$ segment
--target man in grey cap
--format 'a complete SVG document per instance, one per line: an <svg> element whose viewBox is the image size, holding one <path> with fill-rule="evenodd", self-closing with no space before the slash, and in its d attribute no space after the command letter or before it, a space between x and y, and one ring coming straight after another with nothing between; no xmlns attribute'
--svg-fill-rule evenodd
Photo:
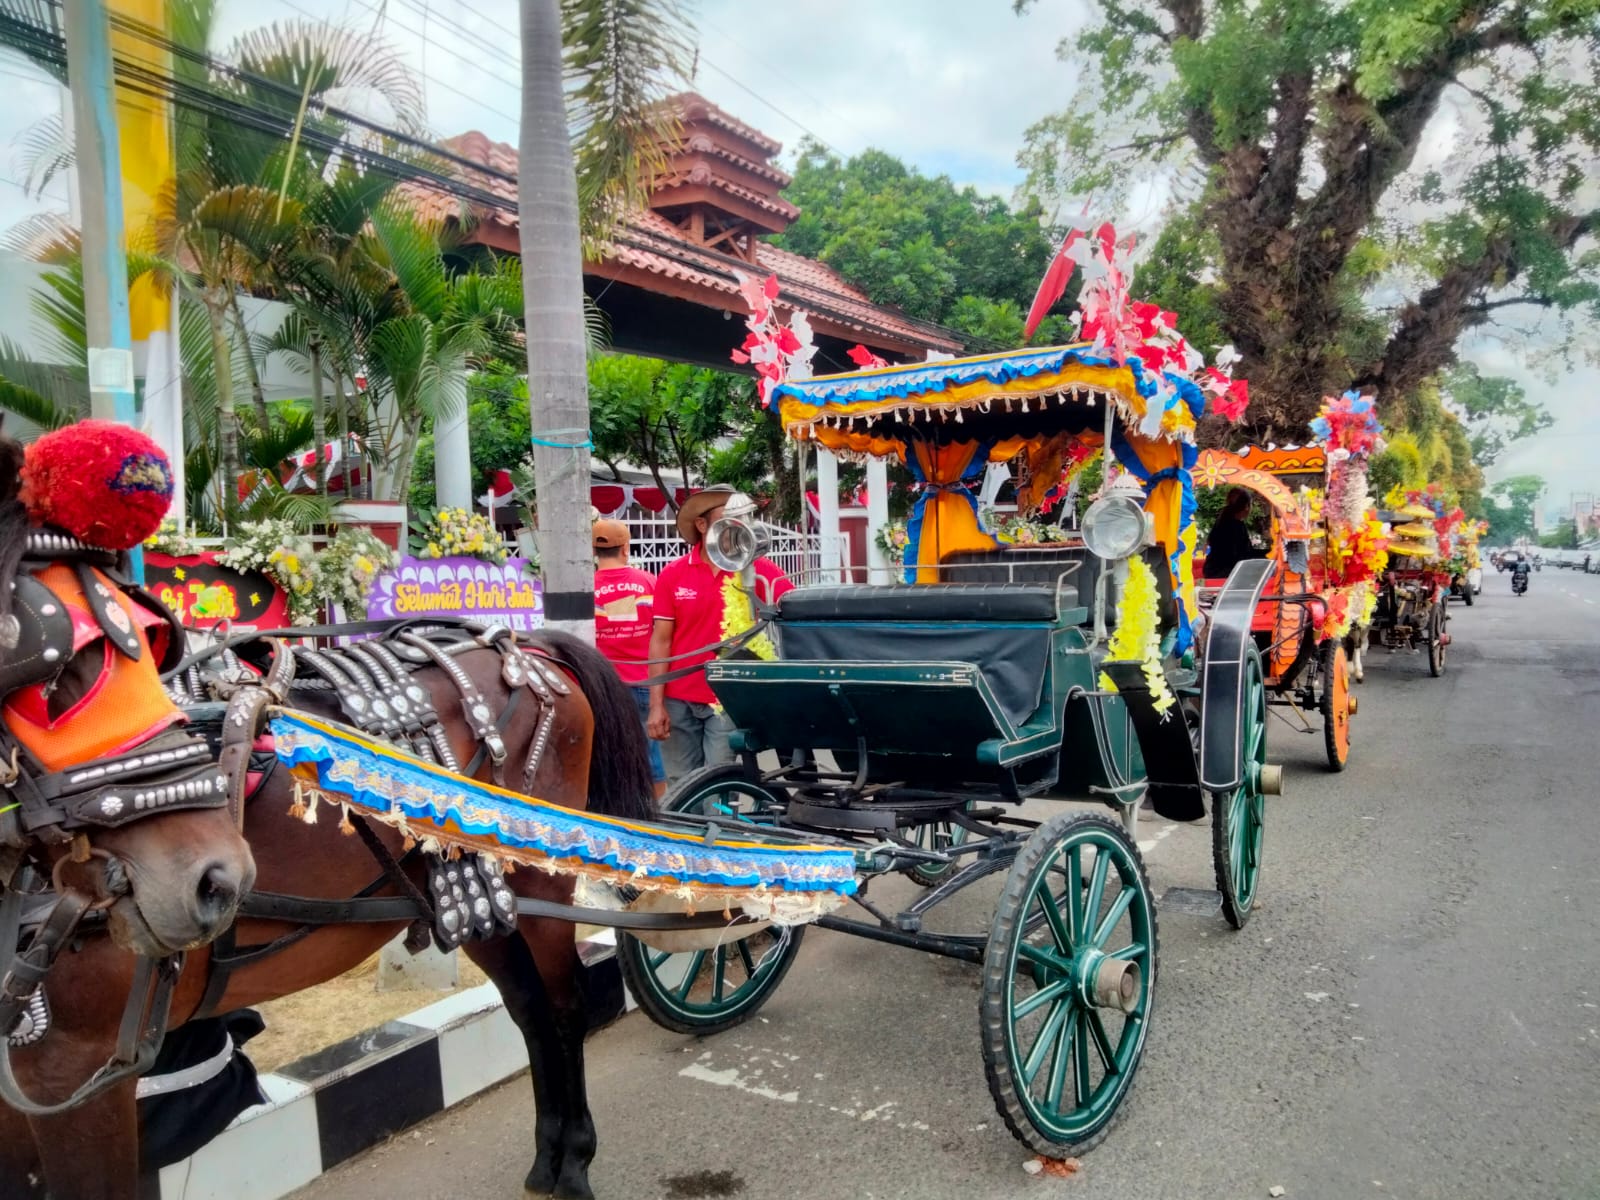
<svg viewBox="0 0 1600 1200"><path fill-rule="evenodd" d="M722 641L724 584L730 575L712 565L703 554L704 537L732 499L748 500L728 485L715 485L691 495L680 508L675 522L690 551L662 569L656 583L649 659L674 659L671 664L650 667L653 677L711 660L714 652L690 653ZM647 727L648 736L662 742L667 776L674 782L705 766L733 760L728 738L733 725L718 707L703 672L697 671L662 684L652 682ZM757 602L770 603L795 586L770 559L758 558L755 564Z"/></svg>

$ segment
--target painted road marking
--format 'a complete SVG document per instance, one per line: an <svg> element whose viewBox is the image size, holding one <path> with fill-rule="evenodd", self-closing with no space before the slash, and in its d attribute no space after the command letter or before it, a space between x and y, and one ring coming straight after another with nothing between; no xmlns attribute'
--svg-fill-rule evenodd
<svg viewBox="0 0 1600 1200"><path fill-rule="evenodd" d="M1174 824L1168 824L1151 838L1139 840L1138 847L1141 853L1147 855L1152 852L1154 848L1178 827Z"/></svg>
<svg viewBox="0 0 1600 1200"><path fill-rule="evenodd" d="M874 1103L867 1098L852 1095L848 1101L836 1096L840 1103L829 1103L829 1098L816 1098L802 1095L798 1088L779 1091L789 1080L781 1077L775 1086L760 1082L768 1067L773 1068L773 1076L781 1076L795 1069L800 1056L784 1052L774 1052L768 1048L735 1043L733 1049L751 1052L742 1064L720 1069L716 1068L713 1050L706 1050L679 1072L680 1077L715 1086L732 1088L746 1094L782 1103L816 1107L858 1122L878 1122L899 1129L930 1133L932 1128L923 1121L908 1118L903 1120L893 1110L899 1107L899 1101L887 1100ZM757 1062L764 1065L750 1070ZM822 1075L814 1074L814 1079L823 1079Z"/></svg>

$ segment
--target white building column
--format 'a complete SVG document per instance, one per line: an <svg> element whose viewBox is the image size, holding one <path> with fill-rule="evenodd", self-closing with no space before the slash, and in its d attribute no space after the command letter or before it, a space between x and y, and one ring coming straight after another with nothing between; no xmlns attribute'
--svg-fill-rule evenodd
<svg viewBox="0 0 1600 1200"><path fill-rule="evenodd" d="M443 406L449 415L439 415L434 425L436 503L439 508L459 508L474 512L474 499L471 488L472 474L466 380L464 371L449 381L450 390L457 393L449 398L452 402Z"/></svg>
<svg viewBox="0 0 1600 1200"><path fill-rule="evenodd" d="M821 563L823 582L837 584L841 581L840 569L843 563L838 484L838 463L834 453L818 445L817 450L817 473L819 506Z"/></svg>
<svg viewBox="0 0 1600 1200"><path fill-rule="evenodd" d="M179 361L179 297L175 287L172 295L168 329L152 332L146 344L145 382L143 428L168 455L174 488L172 504L168 514L182 530L187 530L184 424L181 365Z"/></svg>
<svg viewBox="0 0 1600 1200"><path fill-rule="evenodd" d="M869 571L869 582L879 584L893 582L896 576L890 571L894 564L885 556L878 542L878 533L889 524L887 462L882 458L874 457L867 460L867 548Z"/></svg>

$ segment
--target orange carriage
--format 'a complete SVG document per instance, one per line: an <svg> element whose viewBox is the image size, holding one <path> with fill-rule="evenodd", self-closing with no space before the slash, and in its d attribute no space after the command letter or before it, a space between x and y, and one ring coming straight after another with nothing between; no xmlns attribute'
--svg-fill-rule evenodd
<svg viewBox="0 0 1600 1200"><path fill-rule="evenodd" d="M1323 487L1327 465L1325 449L1314 446L1249 447L1237 452L1212 449L1201 451L1194 470L1196 487L1241 487L1267 501L1271 516L1271 574L1253 615L1252 632L1262 657L1269 704L1293 710L1304 733L1315 732L1306 714L1320 712L1329 766L1342 772L1350 752L1350 718L1358 707L1349 687L1348 657L1344 639L1329 632L1327 618L1331 599L1326 567L1327 531L1318 512L1294 489L1298 487ZM1202 558L1196 558L1196 579L1203 579L1202 600L1223 582L1206 577Z"/></svg>

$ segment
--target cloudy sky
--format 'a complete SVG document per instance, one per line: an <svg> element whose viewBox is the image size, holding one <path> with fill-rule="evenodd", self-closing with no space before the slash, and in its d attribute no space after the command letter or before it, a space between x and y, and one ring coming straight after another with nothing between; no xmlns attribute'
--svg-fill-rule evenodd
<svg viewBox="0 0 1600 1200"><path fill-rule="evenodd" d="M1021 178L1014 159L1027 126L1070 99L1076 81L1056 59L1056 46L1090 19L1084 0L1040 0L1024 18L1012 15L1011 0L795 0L776 6L741 0L687 0L701 33L695 87L717 104L784 143L786 157L808 133L846 156L872 146L888 151L924 170L1009 198ZM223 0L223 39L276 20L324 19L379 28L423 80L430 124L441 137L476 128L498 140L516 143L519 60L515 0ZM1486 371L1516 377L1558 417L1556 427L1510 451L1490 476L1532 471L1547 477L1550 503L1565 505L1570 492L1600 490L1600 369L1590 362L1559 363L1524 339L1485 338L1465 349ZM3 55L0 74L10 99L0 118L0 183L0 231L39 209L66 210L65 182L39 201L23 195L14 152L16 135L59 103L54 87L13 56ZM1424 156L1444 160L1460 148L1461 122L1445 112L1431 136ZM1150 224L1157 216L1149 200L1139 200L1140 213L1113 214L1124 224Z"/></svg>

